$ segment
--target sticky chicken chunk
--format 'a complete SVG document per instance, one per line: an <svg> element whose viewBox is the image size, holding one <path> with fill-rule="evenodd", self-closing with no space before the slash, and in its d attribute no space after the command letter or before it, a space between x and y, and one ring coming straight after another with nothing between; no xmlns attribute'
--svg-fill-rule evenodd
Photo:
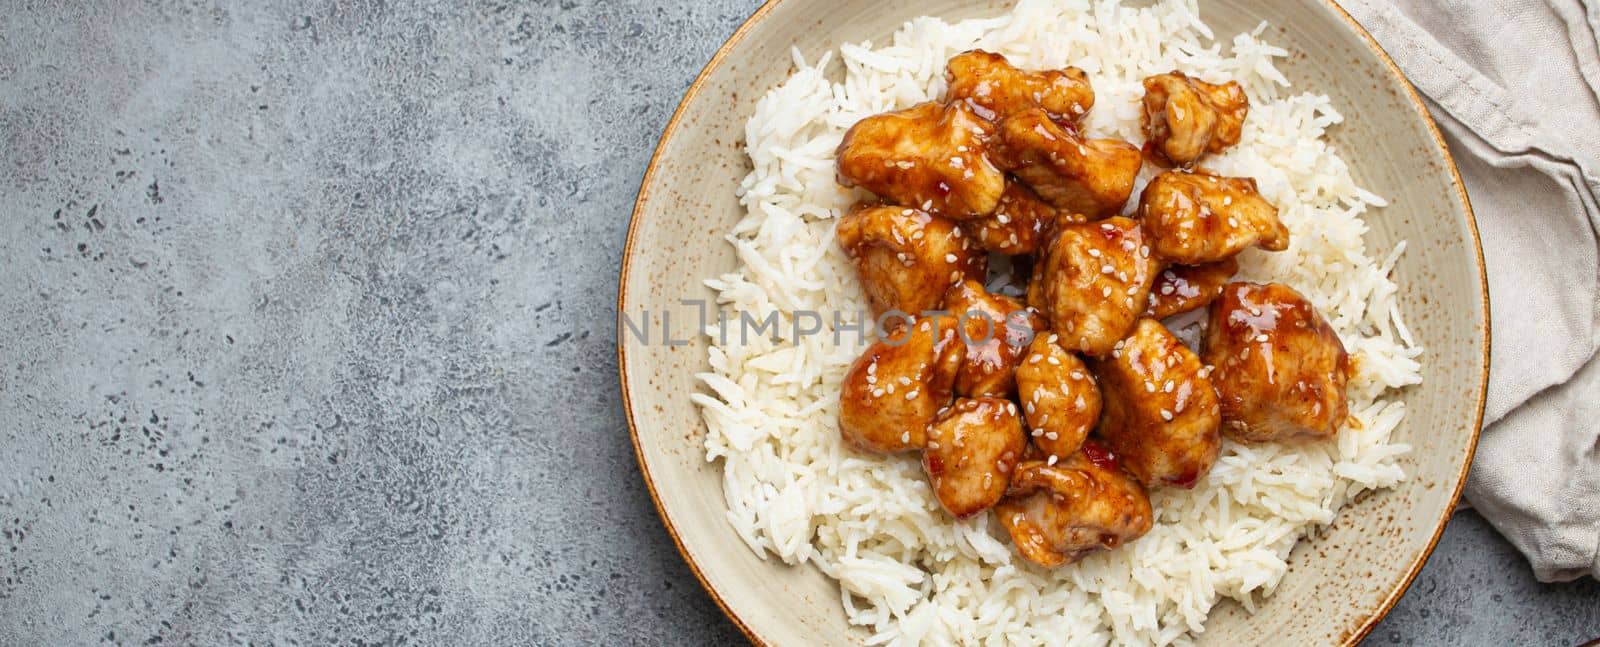
<svg viewBox="0 0 1600 647"><path fill-rule="evenodd" d="M1219 393L1223 430L1229 437L1246 442L1277 441L1299 438L1320 439L1334 436L1347 417L1348 356L1337 333L1303 296L1286 285L1237 282L1226 285L1220 298L1211 305L1203 355L1215 369L1211 378Z"/></svg>
<svg viewBox="0 0 1600 647"><path fill-rule="evenodd" d="M967 346L964 362L955 385L957 394L969 397L991 396L1006 397L1015 391L1015 371L1030 341L1046 324L1042 316L1026 307L1021 301L1012 297L987 292L979 281L967 280L950 288L944 299L944 309L954 316L964 331L963 341Z"/></svg>
<svg viewBox="0 0 1600 647"><path fill-rule="evenodd" d="M929 426L923 464L937 499L952 516L964 518L990 508L1003 497L1015 467L1021 459L1026 443L1014 403L1000 398L958 399Z"/></svg>
<svg viewBox="0 0 1600 647"><path fill-rule="evenodd" d="M1119 212L1128 199L1143 160L1139 150L1130 144L1115 139L1087 139L1054 123L1043 109L1031 109L1014 114L1003 122L1000 128L1001 145L996 149L994 158L997 164L1016 175L1045 201L1058 209L1095 218Z"/></svg>
<svg viewBox="0 0 1600 647"><path fill-rule="evenodd" d="M845 135L837 151L837 170L842 184L861 187L896 204L916 207L960 220L993 212L1004 187L1005 177L987 158L985 142L995 130L992 123L977 116L967 103L957 102L948 105L924 103L902 111L879 114L858 121Z"/></svg>
<svg viewBox="0 0 1600 647"><path fill-rule="evenodd" d="M972 105L982 117L997 121L1022 110L1039 107L1056 121L1077 122L1094 104L1094 93L1083 71L1073 66L1060 70L1024 71L1015 67L1002 55L980 50L972 50L951 58L947 63L946 74L948 85L947 97L951 100L964 100Z"/></svg>
<svg viewBox="0 0 1600 647"><path fill-rule="evenodd" d="M1230 258L1219 262L1196 266L1182 265L1169 266L1158 273L1151 291L1145 316L1161 319L1205 307L1220 295L1224 286L1238 270L1237 259Z"/></svg>
<svg viewBox="0 0 1600 647"><path fill-rule="evenodd" d="M1254 179L1225 177L1179 171L1166 171L1152 179L1140 196L1139 215L1148 233L1152 249L1164 259L1187 265L1197 265L1224 260L1253 245L1273 252L1287 249L1290 234L1278 218L1276 207L1259 195Z"/></svg>
<svg viewBox="0 0 1600 647"><path fill-rule="evenodd" d="M987 269L987 258L953 222L916 209L898 207L870 206L857 208L839 220L836 229L838 242L851 259L876 316L894 310L914 315L938 308L948 287L969 278L983 279Z"/></svg>
<svg viewBox="0 0 1600 647"><path fill-rule="evenodd" d="M1018 466L1006 498L996 506L996 517L1009 533L1019 553L1031 562L1047 568L1073 563L1096 551L1112 549L1141 537L1152 528L1153 512L1146 490L1119 466L1116 456L1091 439L1082 448L1057 462L1029 461Z"/></svg>
<svg viewBox="0 0 1600 647"><path fill-rule="evenodd" d="M1128 218L1115 217L1098 222L1062 225L1035 271L1028 292L1028 302L1045 314L1064 348L1092 355L1104 354L1127 333L1138 316L1145 308L1154 273L1153 261L1139 224Z"/></svg>
<svg viewBox="0 0 1600 647"><path fill-rule="evenodd" d="M1248 113L1248 99L1238 83L1232 81L1219 85L1210 84L1175 71L1146 78L1143 82L1145 93L1143 99L1143 132L1152 150L1172 164L1189 165L1208 153L1218 153L1239 142L1242 125Z"/></svg>
<svg viewBox="0 0 1600 647"><path fill-rule="evenodd" d="M1134 331L1109 357L1091 363L1102 391L1103 413L1098 432L1132 474L1147 486L1169 485L1190 488L1211 469L1219 454L1221 438L1218 398L1199 358L1155 319L1145 318L1139 321Z"/></svg>
<svg viewBox="0 0 1600 647"><path fill-rule="evenodd" d="M950 404L955 380L965 355L953 317L921 318L868 347L847 372L841 388L839 426L843 440L860 450L879 453L893 453L923 448L926 441L926 430L939 411Z"/></svg>
<svg viewBox="0 0 1600 647"><path fill-rule="evenodd" d="M1060 211L1046 203L1033 191L1018 181L1009 181L995 211L990 215L963 223L963 228L968 231L983 249L1005 255L1035 254L1058 222L1084 222L1084 216Z"/></svg>
<svg viewBox="0 0 1600 647"><path fill-rule="evenodd" d="M1090 371L1078 356L1059 347L1057 334L1046 334L1034 339L1016 373L1018 393L1033 444L1047 456L1066 457L1075 454L1098 421L1101 411L1101 398L1099 390Z"/></svg>

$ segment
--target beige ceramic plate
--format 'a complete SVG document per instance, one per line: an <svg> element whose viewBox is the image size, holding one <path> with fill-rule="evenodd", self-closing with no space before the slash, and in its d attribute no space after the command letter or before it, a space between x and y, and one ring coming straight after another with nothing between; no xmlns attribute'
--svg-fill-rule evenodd
<svg viewBox="0 0 1600 647"><path fill-rule="evenodd" d="M1487 292L1476 227L1456 170L1432 121L1394 64L1348 16L1325 0L1202 0L1202 14L1219 35L1249 30L1265 18L1275 26L1269 40L1295 53L1279 66L1296 88L1328 93L1347 119L1331 136L1361 184L1394 204L1370 219L1369 245L1382 250L1405 238L1411 245L1395 273L1403 315L1425 349L1422 384L1404 394L1410 412L1397 434L1416 449L1402 460L1410 480L1349 505L1325 534L1297 546L1278 592L1252 617L1231 601L1215 608L1201 642L1305 644L1355 643L1388 611L1423 565L1457 500L1479 431L1488 362ZM791 45L812 56L845 42L882 41L906 20L922 13L954 19L999 14L1001 5L950 0L773 0L756 12L716 54L687 93L663 136L638 195L623 261L618 301L621 312L670 312L674 339L686 339L698 312L678 299L712 298L700 280L735 269L734 252L721 238L741 214L733 192L748 167L740 147L743 125L762 93L789 74ZM845 623L836 585L811 566L791 567L758 558L739 540L725 518L720 466L703 460L701 419L687 396L698 388L691 374L707 369L703 340L675 346L663 343L658 316L648 344L640 343L619 323L618 357L624 401L642 473L669 532L708 592L744 632L758 643L785 645L857 643L866 635Z"/></svg>

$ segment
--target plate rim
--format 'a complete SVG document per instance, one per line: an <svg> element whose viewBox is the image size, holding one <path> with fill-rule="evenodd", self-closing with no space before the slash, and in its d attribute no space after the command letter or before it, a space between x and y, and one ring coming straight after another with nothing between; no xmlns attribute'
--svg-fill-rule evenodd
<svg viewBox="0 0 1600 647"><path fill-rule="evenodd" d="M1362 39L1404 91L1414 111L1422 120L1445 164L1466 220L1477 267L1481 307L1481 354L1471 437L1448 504L1444 508L1425 547L1407 567L1399 582L1364 621L1343 639L1343 647L1354 647L1389 613L1412 584L1432 554L1460 500L1481 434L1488 387L1492 321L1490 317L1490 298L1480 232L1472 205L1457 165L1436 122L1413 85L1381 45L1347 11L1332 0L1316 0ZM634 254L641 214L650 197L650 185L659 169L668 141L677 133L688 106L710 76L720 68L731 51L779 4L795 0L765 0L718 48L685 91L659 137L639 186L630 217L620 266L617 295L616 352L619 385L628 431L638 466L655 509L673 544L703 589L725 615L751 642L764 647L773 644L755 632L710 582L697 561L690 554L662 500L641 445L628 381L626 344L623 324L631 262Z"/></svg>

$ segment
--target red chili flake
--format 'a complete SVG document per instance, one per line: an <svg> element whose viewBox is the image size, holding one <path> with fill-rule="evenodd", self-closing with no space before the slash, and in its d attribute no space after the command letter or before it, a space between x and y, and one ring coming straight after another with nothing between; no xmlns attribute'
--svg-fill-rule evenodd
<svg viewBox="0 0 1600 647"><path fill-rule="evenodd" d="M1094 440L1086 440L1082 447L1082 451L1091 463L1102 469L1114 470L1119 468L1119 462L1115 454Z"/></svg>

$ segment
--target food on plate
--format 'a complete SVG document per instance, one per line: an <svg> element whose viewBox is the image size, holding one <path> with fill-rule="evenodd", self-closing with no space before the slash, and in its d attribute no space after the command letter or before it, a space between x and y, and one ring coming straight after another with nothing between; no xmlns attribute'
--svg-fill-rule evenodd
<svg viewBox="0 0 1600 647"><path fill-rule="evenodd" d="M1215 368L1211 378L1220 396L1222 428L1229 437L1250 442L1329 438L1344 424L1347 414L1348 355L1337 333L1307 299L1292 288L1278 283L1261 284L1238 282L1228 284L1211 307L1204 342L1204 360Z"/></svg>
<svg viewBox="0 0 1600 647"><path fill-rule="evenodd" d="M1011 474L1022 457L1026 444L1015 403L1003 398L959 398L928 426L926 446L923 453L923 466L936 497L945 510L957 518L968 517L988 509L1001 499L1011 481Z"/></svg>
<svg viewBox="0 0 1600 647"><path fill-rule="evenodd" d="M1071 66L1057 70L1024 71L1014 67L1003 55L979 50L971 50L951 58L946 65L947 99L967 101L985 118L996 122L1025 109L1040 108L1052 119L1061 122L1076 122L1094 105L1094 93L1083 70Z"/></svg>
<svg viewBox="0 0 1600 647"><path fill-rule="evenodd" d="M1109 356L1089 362L1102 392L1102 415L1097 433L1121 460L1125 468L1147 486L1172 485L1189 489L1210 470L1218 457L1221 443L1219 406L1216 393L1199 358L1157 320L1141 318L1131 335L1119 342Z"/></svg>
<svg viewBox="0 0 1600 647"><path fill-rule="evenodd" d="M1199 265L1171 265L1162 270L1157 276L1150 292L1145 316L1162 319L1204 307L1218 297L1224 287L1238 271L1238 261L1231 257L1225 260Z"/></svg>
<svg viewBox="0 0 1600 647"><path fill-rule="evenodd" d="M1102 221L1062 225L1037 266L1028 288L1028 304L1043 312L1065 348L1094 356L1109 352L1114 344L1124 336L1145 308L1155 272L1155 263L1139 222L1123 217L1114 217Z"/></svg>
<svg viewBox="0 0 1600 647"><path fill-rule="evenodd" d="M1341 118L1324 91L1308 81L1288 90L1272 67L1277 49L1246 32L1220 48L1182 0L1127 6L1112 2L1024 2L1000 17L956 24L922 17L879 44L848 45L815 62L795 55L793 75L761 98L742 132L752 168L737 191L746 216L730 230L740 267L707 280L724 306L758 317L773 313L782 333L745 342L713 340L701 394L707 457L720 463L729 524L763 560L818 568L836 581L845 615L873 644L1185 644L1205 628L1206 614L1223 598L1258 604L1287 574L1286 558L1298 540L1335 517L1351 496L1404 479L1393 433L1406 411L1394 388L1420 381L1419 350L1400 322L1395 285L1360 237L1383 200L1363 190L1326 138ZM1286 329L1233 328L1239 281L1281 282L1327 310L1312 317L1278 296ZM1340 339L1361 361L1336 363ZM795 332L821 315L823 331L809 336ZM890 309L916 318L867 321ZM1218 363L1250 346L1248 362Z"/></svg>
<svg viewBox="0 0 1600 647"><path fill-rule="evenodd" d="M893 453L924 448L926 441L927 425L951 402L955 380L965 357L965 345L961 342L954 317L924 317L868 347L850 368L841 387L838 426L844 440L858 450L881 453Z"/></svg>
<svg viewBox="0 0 1600 647"><path fill-rule="evenodd" d="M956 394L967 397L991 396L1004 398L1014 392L1016 367L1037 331L1045 328L1043 317L1026 307L1016 298L988 292L979 281L967 280L953 286L947 291L943 304L944 310L952 313L962 330L962 340L966 345L965 359L955 385Z"/></svg>
<svg viewBox="0 0 1600 647"><path fill-rule="evenodd" d="M1026 356L1016 368L1017 397L1021 403L1033 445L1039 449L1042 456L1066 457L1076 452L1099 420L1101 411L1101 396L1093 376L1080 357L1060 347L1056 333L1036 336L1028 347Z"/></svg>
<svg viewBox="0 0 1600 647"><path fill-rule="evenodd" d="M1033 108L1008 116L999 126L998 144L992 152L996 165L1020 178L1046 202L1059 209L1093 218L1114 214L1125 204L1133 189L1142 161L1138 148L1119 139L1085 139L1073 129L1064 128L1053 121L1043 109Z"/></svg>
<svg viewBox="0 0 1600 647"><path fill-rule="evenodd" d="M1249 100L1238 83L1232 80L1222 84L1211 84L1174 71L1144 78L1143 115L1143 131L1150 149L1160 160L1170 164L1189 165L1209 153L1219 153L1240 141L1242 123L1248 114Z"/></svg>
<svg viewBox="0 0 1600 647"><path fill-rule="evenodd" d="M1044 202L1034 191L1018 181L1009 181L993 214L963 222L963 229L971 233L979 246L988 251L1005 255L1027 255L1036 253L1058 223L1081 222L1087 219L1081 215L1061 211Z"/></svg>
<svg viewBox="0 0 1600 647"><path fill-rule="evenodd" d="M1271 251L1282 251L1288 247L1289 233L1278 217L1277 208L1259 195L1254 179L1216 176L1204 173L1172 170L1159 174L1144 188L1139 200L1138 215L1148 234L1151 248L1164 260L1191 265L1222 261L1252 246Z"/></svg>
<svg viewBox="0 0 1600 647"><path fill-rule="evenodd" d="M1080 449L1059 460L1025 462L1016 468L1006 499L995 507L996 516L1023 557L1047 569L1076 562L1092 552L1111 549L1141 537L1152 528L1153 513L1151 503L1142 485L1119 467L1118 460L1109 450L1090 440Z"/></svg>
<svg viewBox="0 0 1600 647"><path fill-rule="evenodd" d="M970 278L983 279L987 266L987 258L953 222L914 208L891 206L860 206L839 219L836 229L838 242L855 266L857 276L876 316L892 311L915 315L937 308L949 286Z"/></svg>
<svg viewBox="0 0 1600 647"><path fill-rule="evenodd" d="M872 116L857 122L844 136L837 150L837 174L844 185L858 186L896 204L919 208L950 218L963 219L992 213L1004 188L1004 176L985 155L995 124L978 116L970 106L962 101L945 104L929 102L904 110Z"/></svg>

